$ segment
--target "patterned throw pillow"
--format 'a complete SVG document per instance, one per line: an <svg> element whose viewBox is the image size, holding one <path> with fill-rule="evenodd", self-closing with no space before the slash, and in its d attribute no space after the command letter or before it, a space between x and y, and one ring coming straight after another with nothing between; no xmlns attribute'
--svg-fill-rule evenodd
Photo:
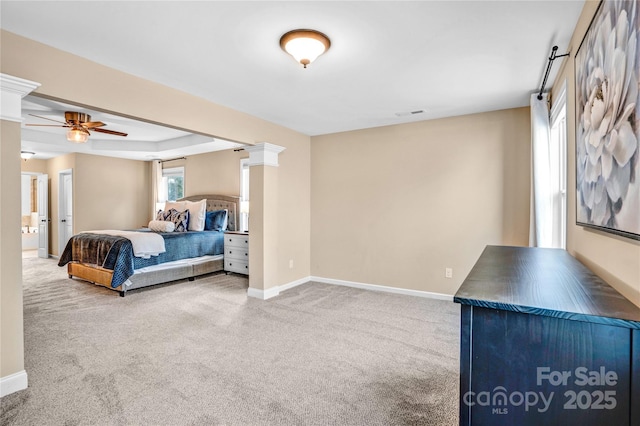
<svg viewBox="0 0 640 426"><path fill-rule="evenodd" d="M185 232L188 230L189 214L189 209L179 213L176 209L171 209L167 212L168 216L166 220L172 221L175 225L175 232Z"/></svg>
<svg viewBox="0 0 640 426"><path fill-rule="evenodd" d="M168 216L168 212L162 210L158 210L155 220L160 221L166 221Z"/></svg>

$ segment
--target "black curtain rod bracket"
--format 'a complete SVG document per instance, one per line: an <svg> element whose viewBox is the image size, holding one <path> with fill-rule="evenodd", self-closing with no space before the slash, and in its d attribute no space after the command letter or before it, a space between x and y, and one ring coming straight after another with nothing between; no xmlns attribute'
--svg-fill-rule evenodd
<svg viewBox="0 0 640 426"><path fill-rule="evenodd" d="M546 70L539 93L537 97L538 101L542 99L542 94L544 90L553 62L556 58L564 57L570 55L570 53L566 53L561 55L556 55L557 49L558 51L558 46L553 46L551 54L548 60L548 64Z"/></svg>

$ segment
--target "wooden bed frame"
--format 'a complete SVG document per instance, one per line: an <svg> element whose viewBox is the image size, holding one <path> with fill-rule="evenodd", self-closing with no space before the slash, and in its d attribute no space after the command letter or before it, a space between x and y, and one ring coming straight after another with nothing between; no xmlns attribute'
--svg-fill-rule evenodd
<svg viewBox="0 0 640 426"><path fill-rule="evenodd" d="M94 265L72 262L68 263L67 270L70 278L78 278L119 292L120 296L124 297L127 291L135 289L183 279L194 280L196 276L224 270L223 254L215 256L208 256L167 263L143 272L137 272L127 280L130 285L123 284L116 288L111 287L113 271ZM239 207L239 197L220 195L193 195L176 201L199 201L203 199L207 200L206 211L212 211L224 209L228 209L228 219L227 230L233 231L237 230Z"/></svg>

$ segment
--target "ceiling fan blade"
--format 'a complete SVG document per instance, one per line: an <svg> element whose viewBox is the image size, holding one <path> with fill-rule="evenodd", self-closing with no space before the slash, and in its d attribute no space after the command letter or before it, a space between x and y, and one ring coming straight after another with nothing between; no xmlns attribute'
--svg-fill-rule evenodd
<svg viewBox="0 0 640 426"><path fill-rule="evenodd" d="M33 114L29 114L29 115L43 119L52 121L64 124L68 124L66 122L52 119L45 117Z"/></svg>
<svg viewBox="0 0 640 426"><path fill-rule="evenodd" d="M54 127L58 127L67 128L72 126L66 125L53 125L39 124L35 124L25 123L25 126L37 126Z"/></svg>
<svg viewBox="0 0 640 426"><path fill-rule="evenodd" d="M99 127L105 126L106 124L102 122L98 121L96 122L88 122L82 123L82 127L83 126L89 129L93 129Z"/></svg>
<svg viewBox="0 0 640 426"><path fill-rule="evenodd" d="M127 136L128 134L126 133L115 131L110 130L106 129L96 128L91 130L95 131L93 132L98 132L108 134L120 136Z"/></svg>

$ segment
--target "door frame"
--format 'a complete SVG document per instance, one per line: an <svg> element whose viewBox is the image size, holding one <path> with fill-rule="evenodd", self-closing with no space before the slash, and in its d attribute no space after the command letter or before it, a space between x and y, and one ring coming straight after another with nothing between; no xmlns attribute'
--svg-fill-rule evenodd
<svg viewBox="0 0 640 426"><path fill-rule="evenodd" d="M49 200L49 176L45 172L37 175L37 195L38 235L38 257L43 258L49 258L50 217Z"/></svg>
<svg viewBox="0 0 640 426"><path fill-rule="evenodd" d="M65 231L66 226L62 226L62 219L66 212L65 207L65 203L64 176L66 175L70 175L72 180L72 188L73 186L73 169L66 169L58 172L58 216L57 220L58 232L58 254L61 255L66 245L66 241L64 241ZM73 189L71 196L73 197ZM73 199L72 200L72 206L73 204ZM72 213L73 216L73 210Z"/></svg>

